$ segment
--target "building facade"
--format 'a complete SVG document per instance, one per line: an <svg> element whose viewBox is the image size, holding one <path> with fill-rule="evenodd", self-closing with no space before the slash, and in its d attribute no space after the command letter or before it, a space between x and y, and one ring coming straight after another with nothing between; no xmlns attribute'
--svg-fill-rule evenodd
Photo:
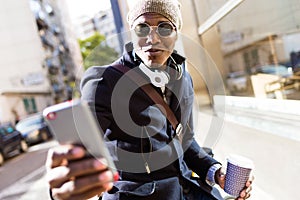
<svg viewBox="0 0 300 200"><path fill-rule="evenodd" d="M85 39L93 35L97 32L105 36L106 40L105 40L103 45L107 45L112 48L121 55L122 48L121 47L122 45L118 39L116 26L114 20L113 10L111 9L106 9L108 10L103 10L98 12L95 16L91 17L83 16L79 18L74 21L75 31L76 37L80 39Z"/></svg>
<svg viewBox="0 0 300 200"><path fill-rule="evenodd" d="M76 89L75 83L80 75L80 68L78 62L80 58L74 59L74 49L71 42L64 39L68 36L68 31L61 23L62 17L60 8L56 1L16 0L7 1L1 0L0 17L1 58L0 65L1 74L0 83L0 122L13 122L18 118L22 118L33 113L42 111L46 106L69 99L73 94L73 90Z"/></svg>
<svg viewBox="0 0 300 200"><path fill-rule="evenodd" d="M271 0L262 1L255 0L251 1L245 1L235 10L229 15L224 18L218 25L222 39L221 42L222 51L224 55L225 62L226 67L229 72L236 71L246 71L250 72L253 67L269 64L283 64L291 67L290 58L290 54L294 51L296 52L300 50L300 44L299 40L300 30L300 16L299 12L300 6L299 1L295 0L284 1L280 0L270 1Z"/></svg>

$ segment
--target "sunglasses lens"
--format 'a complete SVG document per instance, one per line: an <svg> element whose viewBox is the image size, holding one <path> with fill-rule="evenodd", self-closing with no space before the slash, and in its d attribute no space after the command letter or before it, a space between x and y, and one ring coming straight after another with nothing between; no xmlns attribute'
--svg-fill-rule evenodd
<svg viewBox="0 0 300 200"><path fill-rule="evenodd" d="M147 37L150 32L150 28L149 25L145 24L138 24L135 28L134 30L137 36L140 37Z"/></svg>
<svg viewBox="0 0 300 200"><path fill-rule="evenodd" d="M174 34L174 27L169 23L163 22L158 25L157 28L156 32L158 33L160 37L168 37L172 35L173 32ZM138 37L147 37L150 33L152 31L152 27L145 23L143 23L136 25L136 27L134 29L135 32Z"/></svg>
<svg viewBox="0 0 300 200"><path fill-rule="evenodd" d="M172 25L168 23L163 23L159 24L158 28L158 32L160 36L165 37L166 37L170 36L173 32L174 29Z"/></svg>

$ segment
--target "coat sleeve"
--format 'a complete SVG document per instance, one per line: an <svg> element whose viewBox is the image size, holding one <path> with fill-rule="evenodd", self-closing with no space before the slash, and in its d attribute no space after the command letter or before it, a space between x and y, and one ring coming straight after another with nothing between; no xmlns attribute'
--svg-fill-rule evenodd
<svg viewBox="0 0 300 200"><path fill-rule="evenodd" d="M105 73L107 66L95 66L89 68L84 74L83 79L82 77L80 86L81 94L81 99L87 102L90 107L92 111L96 116L101 128L105 132L110 125L112 120L110 109L110 101L111 91Z"/></svg>
<svg viewBox="0 0 300 200"><path fill-rule="evenodd" d="M198 174L203 181L205 181L209 168L213 165L219 163L218 161L217 161L205 152L200 146L197 142L194 136L193 115L193 108L184 108L187 109L191 109L190 114L188 117L187 124L185 130L183 144L182 143L184 151L185 149L184 156L184 160L189 168L193 171ZM193 90L192 86L188 88L191 90ZM189 104L189 106L194 106L191 104ZM192 82L189 83L192 85ZM191 81L191 79L189 76L190 80Z"/></svg>

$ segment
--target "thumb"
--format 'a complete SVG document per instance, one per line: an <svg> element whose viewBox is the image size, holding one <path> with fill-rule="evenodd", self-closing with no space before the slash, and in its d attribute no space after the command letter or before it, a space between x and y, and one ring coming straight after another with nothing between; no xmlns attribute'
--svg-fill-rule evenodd
<svg viewBox="0 0 300 200"><path fill-rule="evenodd" d="M225 180L226 176L224 168L221 168L216 172L215 177L216 181L223 190L225 185Z"/></svg>

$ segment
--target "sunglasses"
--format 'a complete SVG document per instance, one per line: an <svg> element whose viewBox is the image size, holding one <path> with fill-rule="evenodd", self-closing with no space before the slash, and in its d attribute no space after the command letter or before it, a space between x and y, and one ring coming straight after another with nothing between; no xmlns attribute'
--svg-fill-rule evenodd
<svg viewBox="0 0 300 200"><path fill-rule="evenodd" d="M156 32L160 37L165 38L173 36L175 33L176 35L176 30L174 26L171 23L167 22L163 22L159 24L157 25L159 26L151 26L146 23L141 23L136 25L134 29L135 32L137 36L142 38L146 37L152 32L154 28L156 28Z"/></svg>

